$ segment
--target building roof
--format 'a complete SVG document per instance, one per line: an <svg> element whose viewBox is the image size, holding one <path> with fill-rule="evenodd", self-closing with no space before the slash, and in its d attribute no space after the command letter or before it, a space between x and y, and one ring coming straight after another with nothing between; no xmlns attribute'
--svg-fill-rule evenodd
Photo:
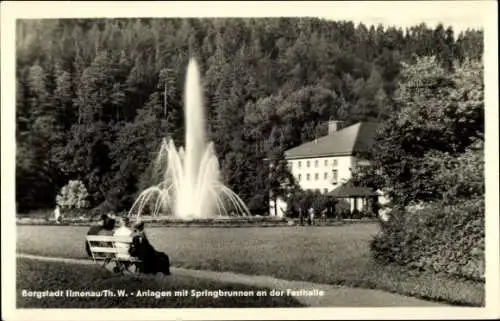
<svg viewBox="0 0 500 321"><path fill-rule="evenodd" d="M327 194L328 196L339 197L339 198L356 197L379 196L380 194L376 191L370 188L358 186L358 187L354 186L348 181Z"/></svg>
<svg viewBox="0 0 500 321"><path fill-rule="evenodd" d="M334 156L343 156L365 151L373 144L376 132L380 125L379 123L373 122L360 122L339 130L331 135L327 135L305 143L285 151L285 155L286 159L303 158Z"/></svg>

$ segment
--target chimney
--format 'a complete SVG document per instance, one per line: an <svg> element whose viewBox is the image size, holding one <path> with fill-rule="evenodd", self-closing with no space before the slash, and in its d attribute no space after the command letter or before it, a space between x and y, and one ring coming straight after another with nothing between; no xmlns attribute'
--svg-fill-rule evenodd
<svg viewBox="0 0 500 321"><path fill-rule="evenodd" d="M342 129L342 125L343 121L331 120L329 120L328 123L328 135L332 135L333 134L337 131L341 129Z"/></svg>

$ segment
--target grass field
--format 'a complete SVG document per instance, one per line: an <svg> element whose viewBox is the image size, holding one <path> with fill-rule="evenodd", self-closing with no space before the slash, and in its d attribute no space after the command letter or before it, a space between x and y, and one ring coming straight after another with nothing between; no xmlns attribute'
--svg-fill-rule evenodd
<svg viewBox="0 0 500 321"><path fill-rule="evenodd" d="M264 289L231 284L225 284L198 279L172 275L167 277L137 276L112 276L108 271L97 266L84 266L76 264L46 262L24 259L17 259L17 308L160 308L241 307L298 307L302 305L292 297L288 296L273 297L250 296L211 296L191 295L195 291L211 290L234 291L251 291L256 292ZM70 297L66 296L56 297L48 297L22 296L22 290L35 291L56 291L62 289L70 289L74 291L88 291L111 290L116 296L109 296L110 291L102 293L106 297ZM152 296L137 296L137 289L149 290ZM175 291L188 289L189 296L175 296ZM157 291L170 292L173 296L157 296ZM117 295L119 290L125 290L129 296L125 297Z"/></svg>
<svg viewBox="0 0 500 321"><path fill-rule="evenodd" d="M377 231L377 225L372 223L330 227L222 228L150 228L147 232L152 243L159 250L167 252L171 258L173 266L188 268L238 272L247 274L268 275L280 278L379 289L402 294L460 305L479 306L484 305L484 284L470 281L452 279L434 274L410 274L392 266L381 266L372 261L369 249L369 241ZM84 258L84 237L88 227L64 226L17 226L17 252L50 256Z"/></svg>

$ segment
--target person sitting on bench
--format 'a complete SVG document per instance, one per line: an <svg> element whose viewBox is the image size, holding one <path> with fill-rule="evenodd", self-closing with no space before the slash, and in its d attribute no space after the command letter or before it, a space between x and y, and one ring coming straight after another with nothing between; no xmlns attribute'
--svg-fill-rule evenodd
<svg viewBox="0 0 500 321"><path fill-rule="evenodd" d="M113 235L113 230L115 226L115 220L105 214L103 214L100 218L100 224L96 226L92 226L87 233L87 235ZM89 244L86 241L86 252L90 258L91 256L92 258L92 253L91 253ZM104 245L108 247L109 244Z"/></svg>
<svg viewBox="0 0 500 321"><path fill-rule="evenodd" d="M119 226L116 230L115 229L114 236L131 236L133 231L129 227L130 221L128 217L122 217L119 221ZM125 260L129 258L128 250L129 246L129 243L119 242L115 242L115 247L118 248L122 249L126 249L123 253L119 253L115 256L119 259L123 259Z"/></svg>
<svg viewBox="0 0 500 321"><path fill-rule="evenodd" d="M137 271L147 274L151 274L162 273L166 275L170 275L170 258L165 252L156 251L149 241L144 230L144 222L138 222L134 227L133 240L129 250L130 255L139 259L140 263L136 264Z"/></svg>

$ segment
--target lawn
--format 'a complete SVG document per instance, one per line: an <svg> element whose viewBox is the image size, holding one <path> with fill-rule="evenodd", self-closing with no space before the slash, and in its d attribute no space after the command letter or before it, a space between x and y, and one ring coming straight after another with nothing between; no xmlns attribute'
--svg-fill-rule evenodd
<svg viewBox="0 0 500 321"><path fill-rule="evenodd" d="M433 274L409 274L396 267L390 266L381 266L372 261L369 249L369 241L377 231L377 225L373 223L360 224L332 227L312 227L304 226L265 228L252 227L244 228L151 228L147 231L153 245L159 250L167 252L171 258L173 266L189 268L236 272L249 274L268 275L280 278L379 289L412 296L455 304L474 306L484 305L484 284L476 282L453 279ZM17 226L17 252L42 255L80 258L85 257L84 246L84 237L88 228L79 226Z"/></svg>
<svg viewBox="0 0 500 321"><path fill-rule="evenodd" d="M258 291L270 289L253 288L246 286L236 285L178 276L116 276L97 266L84 266L79 264L44 262L26 259L17 259L17 308L175 308L260 307L298 307L303 306L291 296L282 296L278 297L270 296L265 297L255 295ZM72 296L47 297L23 296L23 291L63 291L70 290L74 292L108 290L102 293L100 297L84 297ZM198 291L208 290L237 291L247 291L247 296L221 296L191 295L193 290ZM137 289L150 292L151 296L137 296ZM188 296L176 296L176 291L187 290ZM129 296L119 296L123 289ZM109 290L113 291L115 296L109 296ZM254 295L248 295L252 290Z"/></svg>

